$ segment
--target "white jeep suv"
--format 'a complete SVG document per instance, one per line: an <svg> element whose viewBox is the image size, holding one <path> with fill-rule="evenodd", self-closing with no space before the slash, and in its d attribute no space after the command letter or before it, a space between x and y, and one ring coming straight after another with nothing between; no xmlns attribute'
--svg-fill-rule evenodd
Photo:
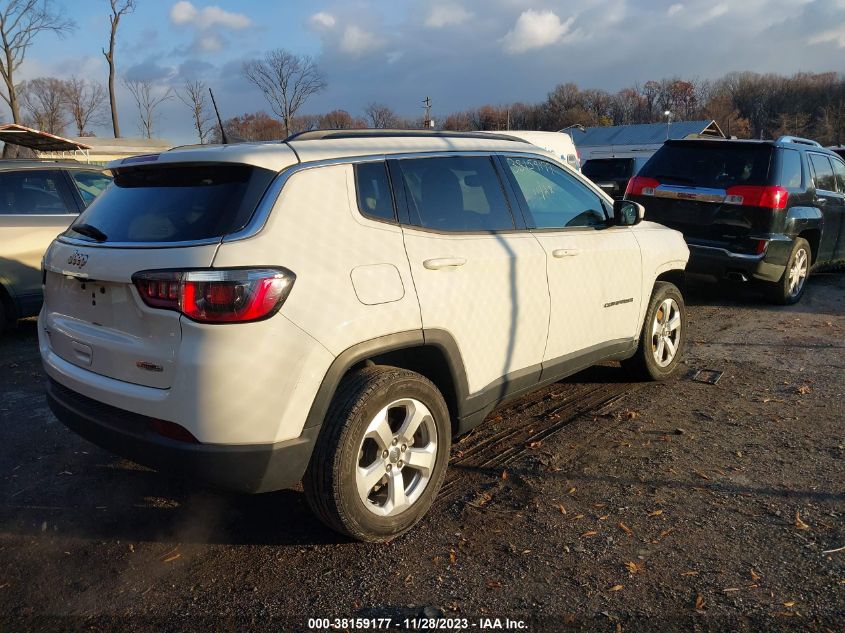
<svg viewBox="0 0 845 633"><path fill-rule="evenodd" d="M39 344L48 379L48 402L58 418L86 439L139 462L231 490L262 493L302 483L310 506L332 528L362 540L388 540L410 528L425 514L443 481L452 438L479 423L499 403L608 359L620 360L643 378L666 379L677 367L686 335L685 306L680 289L689 252L680 233L642 220L642 206L612 199L549 153L513 138L474 134L361 130L305 133L280 142L182 148L111 163L115 181L47 251L44 262L45 303L39 318Z"/></svg>

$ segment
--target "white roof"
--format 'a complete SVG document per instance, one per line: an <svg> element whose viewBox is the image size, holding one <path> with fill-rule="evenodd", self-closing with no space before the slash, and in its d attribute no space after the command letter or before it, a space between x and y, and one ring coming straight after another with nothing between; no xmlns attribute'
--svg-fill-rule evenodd
<svg viewBox="0 0 845 633"><path fill-rule="evenodd" d="M513 140L440 136L379 136L302 140L293 140L288 143L277 141L239 143L224 145L197 145L178 147L149 158L137 157L109 162L109 167L146 162L166 163L183 162L229 162L247 164L278 171L298 162L308 162L358 156L383 155L424 152L473 151L527 151L536 152L537 148L527 143Z"/></svg>

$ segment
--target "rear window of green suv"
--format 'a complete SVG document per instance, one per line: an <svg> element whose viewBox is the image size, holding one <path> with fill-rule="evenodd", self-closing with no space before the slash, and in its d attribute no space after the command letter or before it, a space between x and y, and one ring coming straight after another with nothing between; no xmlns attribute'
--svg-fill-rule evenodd
<svg viewBox="0 0 845 633"><path fill-rule="evenodd" d="M637 175L656 179L665 184L704 188L723 189L738 185L765 185L770 184L769 174L773 149L771 145L765 144L710 141L670 142L663 145Z"/></svg>
<svg viewBox="0 0 845 633"><path fill-rule="evenodd" d="M74 226L87 225L105 236L104 242L171 242L192 241L220 237L243 228L252 216L259 201L277 172L240 164L180 165L171 163L152 166L127 167L116 171L112 185L104 190L79 217ZM91 239L89 230L87 235L77 233L72 226L67 235L80 239Z"/></svg>

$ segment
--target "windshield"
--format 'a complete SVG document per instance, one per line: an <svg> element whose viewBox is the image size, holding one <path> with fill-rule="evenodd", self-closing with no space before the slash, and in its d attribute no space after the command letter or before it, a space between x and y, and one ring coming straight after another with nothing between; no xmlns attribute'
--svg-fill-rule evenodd
<svg viewBox="0 0 845 633"><path fill-rule="evenodd" d="M764 185L769 183L769 170L772 146L764 144L734 143L691 141L683 143L666 143L649 161L640 171L638 175L657 179L662 183L707 188L724 189L736 185Z"/></svg>
<svg viewBox="0 0 845 633"><path fill-rule="evenodd" d="M68 231L69 236L103 242L167 242L190 241L218 237L241 229L250 219L258 202L275 174L271 171L250 166L230 164L202 165L169 165L131 167L121 170L116 174L112 185L93 201Z"/></svg>

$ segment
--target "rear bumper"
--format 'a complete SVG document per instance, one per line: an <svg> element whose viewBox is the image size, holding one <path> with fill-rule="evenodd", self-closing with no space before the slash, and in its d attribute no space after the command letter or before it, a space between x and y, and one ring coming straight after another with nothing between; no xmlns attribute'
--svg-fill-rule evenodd
<svg viewBox="0 0 845 633"><path fill-rule="evenodd" d="M216 488L247 493L259 493L291 487L301 480L310 459L319 427L305 428L300 437L272 444L245 445L193 444L169 439L155 433L151 426L152 418L122 410L81 395L51 379L47 384L47 398L49 406L58 419L75 432L95 444L139 463Z"/></svg>
<svg viewBox="0 0 845 633"><path fill-rule="evenodd" d="M756 280L768 282L776 282L781 279L785 270L786 258L781 258L781 251L786 249L787 257L791 244L791 240L783 244L779 241L770 243L766 253L760 254L749 254L737 253L724 249L687 243L691 254L686 269L687 274L708 277L718 280L728 279L741 280Z"/></svg>

